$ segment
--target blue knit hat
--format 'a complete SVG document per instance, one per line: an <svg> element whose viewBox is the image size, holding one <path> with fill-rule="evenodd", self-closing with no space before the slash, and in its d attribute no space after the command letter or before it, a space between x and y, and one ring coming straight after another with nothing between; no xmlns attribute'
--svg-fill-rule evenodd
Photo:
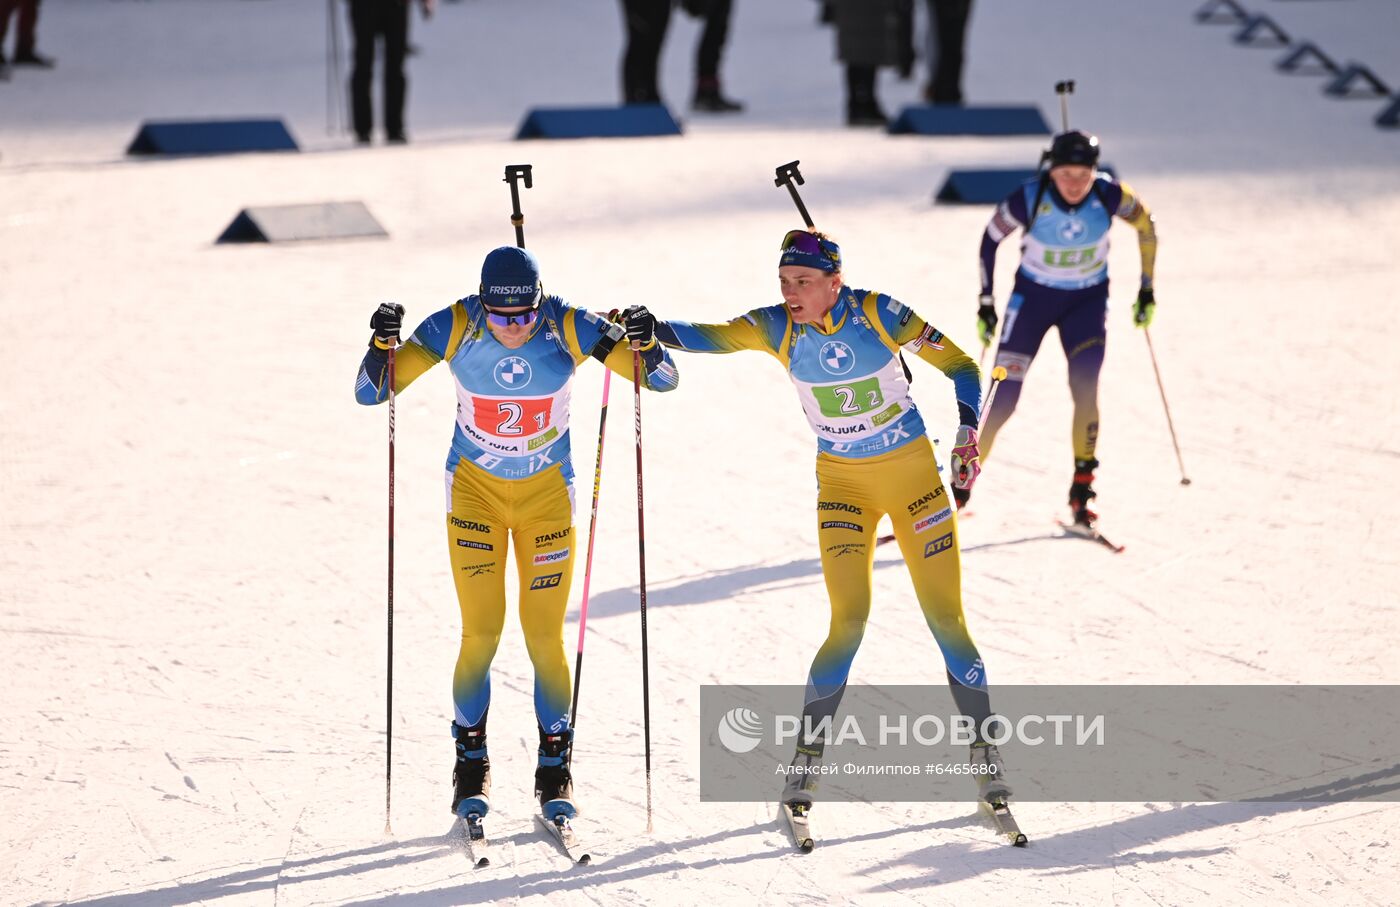
<svg viewBox="0 0 1400 907"><path fill-rule="evenodd" d="M832 273L840 271L841 263L840 249L837 243L819 234L802 230L792 230L784 237L779 266L792 265L814 268L825 272Z"/></svg>
<svg viewBox="0 0 1400 907"><path fill-rule="evenodd" d="M491 251L486 257L482 267L480 294L483 304L488 307L513 307L538 305L541 289L538 263L532 254L524 249L513 246L502 246Z"/></svg>

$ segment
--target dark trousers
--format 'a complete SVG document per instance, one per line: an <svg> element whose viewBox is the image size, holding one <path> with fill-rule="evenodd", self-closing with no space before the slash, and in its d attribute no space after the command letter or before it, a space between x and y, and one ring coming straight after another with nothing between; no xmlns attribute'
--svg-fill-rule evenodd
<svg viewBox="0 0 1400 907"><path fill-rule="evenodd" d="M21 57L33 54L35 47L39 0L0 0L0 54L3 54L3 43L7 34L9 20L17 8L19 10L15 56Z"/></svg>
<svg viewBox="0 0 1400 907"><path fill-rule="evenodd" d="M1099 377L1105 354L1108 282L1078 290L1064 290L1045 287L1018 275L1004 315L995 365L1004 366L1008 371L987 414L979 445L984 464L999 432L1016 408L1027 371L1049 329L1058 328L1060 342L1068 361L1068 377L1073 403L1073 443L1075 460L1094 459L1099 427L1097 395Z"/></svg>
<svg viewBox="0 0 1400 907"><path fill-rule="evenodd" d="M409 5L403 0L350 0L350 15L354 46L354 62L350 83L353 127L358 138L368 140L374 127L370 92L377 41L382 35L384 47L384 122L387 135L392 138L402 137L404 132L403 113L407 84L404 69L407 41Z"/></svg>
<svg viewBox="0 0 1400 907"><path fill-rule="evenodd" d="M926 93L926 98L936 104L961 104L963 99L961 85L966 30L973 0L928 0L930 12L930 78Z"/></svg>
<svg viewBox="0 0 1400 907"><path fill-rule="evenodd" d="M660 102L658 71L660 55L671 13L671 0L622 0L627 37L622 70L623 101L628 104Z"/></svg>
<svg viewBox="0 0 1400 907"><path fill-rule="evenodd" d="M718 80L720 61L723 49L727 39L732 4L731 0L711 0L705 18L705 25L697 48L696 67L698 82L714 82Z"/></svg>

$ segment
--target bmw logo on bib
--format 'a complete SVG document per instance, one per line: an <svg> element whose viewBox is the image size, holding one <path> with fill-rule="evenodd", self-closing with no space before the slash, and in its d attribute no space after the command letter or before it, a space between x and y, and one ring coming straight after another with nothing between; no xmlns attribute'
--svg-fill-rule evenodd
<svg viewBox="0 0 1400 907"><path fill-rule="evenodd" d="M500 360L495 368L494 377L496 382L503 388L510 390L522 388L528 385L531 379L531 369L529 363L521 357L512 356Z"/></svg>
<svg viewBox="0 0 1400 907"><path fill-rule="evenodd" d="M821 365L826 371L835 375L844 375L854 367L855 356L849 346L842 342L833 340L826 343L821 347L819 357Z"/></svg>
<svg viewBox="0 0 1400 907"><path fill-rule="evenodd" d="M1072 243L1081 241L1087 235L1087 227L1083 221L1072 217L1065 220L1058 229L1059 238L1064 242Z"/></svg>

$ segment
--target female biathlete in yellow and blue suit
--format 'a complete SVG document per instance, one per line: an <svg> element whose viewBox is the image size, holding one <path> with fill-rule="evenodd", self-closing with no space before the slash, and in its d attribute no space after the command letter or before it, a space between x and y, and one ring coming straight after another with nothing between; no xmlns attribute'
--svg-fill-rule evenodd
<svg viewBox="0 0 1400 907"><path fill-rule="evenodd" d="M838 245L823 235L793 230L785 239L778 272L785 304L756 309L725 324L658 322L655 332L663 344L686 351L720 353L755 350L774 356L787 370L818 441L816 507L822 566L831 605L830 631L812 663L804 699L804 717L813 727L836 712L870 612L875 533L881 515L889 514L924 616L942 653L957 707L979 727L990 715L986 671L965 623L961 602L960 559L954 510L939 475L922 416L912 400L900 350L907 350L943 371L954 382L960 426L952 453L954 484L971 486L979 469L976 431L981 397L978 366L955 345L903 304L884 294L843 286ZM803 771L822 755L821 740L802 740L783 801L810 806L813 774ZM978 739L973 760L1000 759L995 748ZM982 795L1008 792L1000 783Z"/></svg>
<svg viewBox="0 0 1400 907"><path fill-rule="evenodd" d="M487 814L490 783L485 731L490 695L489 668L501 637L505 614L505 568L508 536L515 543L522 629L535 672L535 708L541 737L535 790L547 818L574 813L571 778L570 677L562 636L575 550L573 476L568 432L571 388L575 368L592 355L621 376L633 377L633 354L623 335L640 347L646 388L665 392L678 386L678 374L667 353L650 334L650 323L619 325L542 292L536 260L522 248L502 247L490 252L483 265L481 293L461 299L424 320L396 354L394 388L400 392L437 363L447 362L458 394L456 424L446 466L448 546L462 618L462 641L453 679L456 747L453 811L463 817ZM386 350L397 340L404 308L386 302L372 317L374 336L357 376L356 399L364 405L386 400Z"/></svg>

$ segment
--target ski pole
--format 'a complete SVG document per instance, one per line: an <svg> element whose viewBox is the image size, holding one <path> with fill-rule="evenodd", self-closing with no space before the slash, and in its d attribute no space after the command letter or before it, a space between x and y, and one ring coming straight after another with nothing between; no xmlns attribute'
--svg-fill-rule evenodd
<svg viewBox="0 0 1400 907"><path fill-rule="evenodd" d="M1075 82L1072 80L1064 80L1056 83L1055 87L1055 91L1060 101L1062 120L1062 132L1069 132L1068 97L1075 91Z"/></svg>
<svg viewBox="0 0 1400 907"><path fill-rule="evenodd" d="M983 406L982 415L978 426L979 436L987 421L994 400L1001 382L1007 378L1008 372L1004 366L995 366L991 373L991 378L986 401Z"/></svg>
<svg viewBox="0 0 1400 907"><path fill-rule="evenodd" d="M981 430L985 425L999 385L1007 376L1007 370L1001 366L996 366L991 373L992 380L989 386L987 398L982 411L982 417L979 421L978 430L980 435ZM886 544L896 539L894 534L888 534L878 538L876 542L877 546Z"/></svg>
<svg viewBox="0 0 1400 907"><path fill-rule="evenodd" d="M570 726L576 728L577 708L583 658L591 576L601 479L601 468L609 397L611 370L605 368L593 492L585 570L581 601L573 695L570 711Z"/></svg>
<svg viewBox="0 0 1400 907"><path fill-rule="evenodd" d="M515 230L517 248L525 248L523 228L524 219L520 206L518 182L523 181L526 190L532 187L532 165L506 165L504 181L509 184L512 198L512 209L511 222Z"/></svg>
<svg viewBox="0 0 1400 907"><path fill-rule="evenodd" d="M637 498L640 607L642 652L644 729L647 833L653 832L649 700L649 676L644 535L642 431L641 412L641 350L633 349L635 431L637 471Z"/></svg>
<svg viewBox="0 0 1400 907"><path fill-rule="evenodd" d="M1154 373L1164 409L1171 438L1181 474L1180 485L1190 485L1191 481L1186 475L1183 460L1160 373L1150 335L1150 331L1145 325L1143 331L1147 344Z"/></svg>
<svg viewBox="0 0 1400 907"><path fill-rule="evenodd" d="M796 186L806 184L798 168L800 162L796 160L776 168L775 186L781 187L786 186L808 230L815 230L815 225L798 192Z"/></svg>
<svg viewBox="0 0 1400 907"><path fill-rule="evenodd" d="M386 379L388 390L388 517L387 574L387 665L386 688L386 746L385 833L391 835L391 778L392 756L393 684L394 553L395 493L395 345L390 345L387 351Z"/></svg>

